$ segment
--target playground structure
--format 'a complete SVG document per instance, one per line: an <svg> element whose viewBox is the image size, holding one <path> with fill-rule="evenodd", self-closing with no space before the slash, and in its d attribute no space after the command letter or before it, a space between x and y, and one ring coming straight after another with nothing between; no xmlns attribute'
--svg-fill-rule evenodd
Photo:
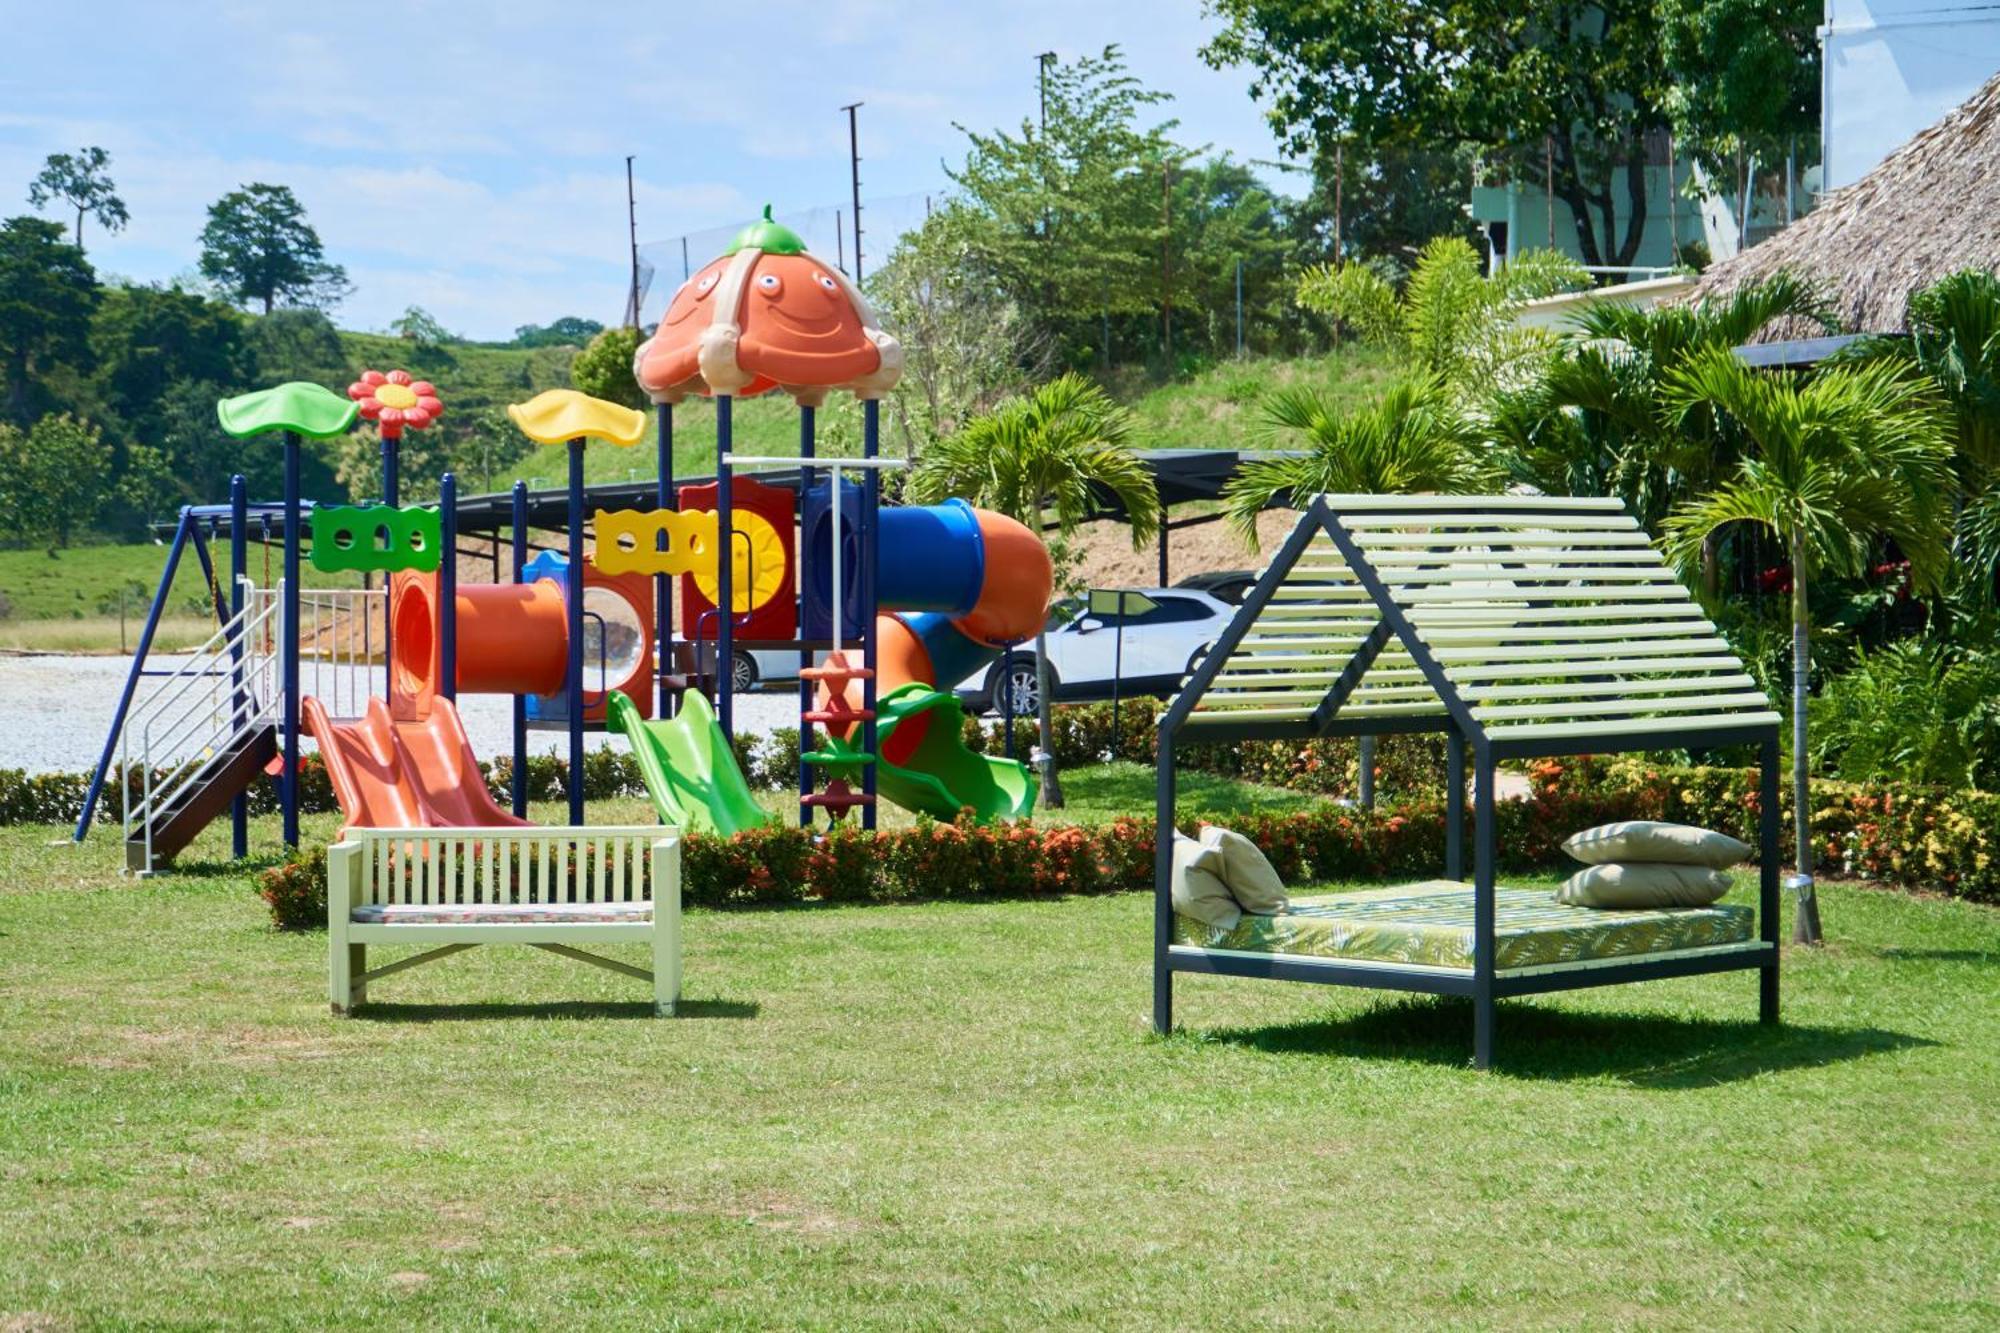
<svg viewBox="0 0 2000 1333"><path fill-rule="evenodd" d="M768 216L680 289L634 361L634 377L656 406L658 461L654 509L587 512L582 459L590 438L632 448L646 433L645 414L569 390L551 390L507 410L526 437L568 449L567 549L529 556L526 484L514 483L512 579L462 583L458 570L456 477L444 475L436 508L398 504L399 437L444 413L436 389L401 372L365 372L343 397L317 385L287 384L218 403L221 428L244 442L276 435L286 458L283 502L251 504L239 476L228 504L185 507L74 837L85 837L107 781L120 781L129 869L148 873L229 810L237 856L247 851L247 793L261 776L275 778L287 846L298 843L300 736L314 737L349 828L518 827L525 824L527 732L534 727L567 731L570 772L582 772L585 729L604 726L628 737L663 821L721 835L771 820L751 796L733 755L730 662L738 647L801 653L799 823L854 811L872 828L877 794L937 817L1017 818L1032 806L1035 783L1022 764L968 752L953 686L1038 631L1053 588L1048 551L1026 526L962 503L884 508L879 475L903 462L879 457L879 402L899 373L901 350L839 270L816 259ZM381 502L318 505L299 494L301 441L345 434L362 418L381 432ZM184 665L150 667L153 637L183 554L192 548L214 596L219 629ZM510 810L490 797L455 704L461 693L512 696L514 765ZM798 457L738 455L731 447L731 402L777 389L799 404ZM675 485L672 456L675 407L696 394L715 400L718 475ZM817 457L815 411L832 391L854 392L864 411L861 458ZM283 573L273 588L252 581L245 554L252 531L283 550ZM304 562L323 573L360 573L361 588L305 588ZM802 468L796 495L753 474L770 467ZM567 782L570 825L584 824L582 784ZM230 553L226 596L211 546L226 533Z"/></svg>

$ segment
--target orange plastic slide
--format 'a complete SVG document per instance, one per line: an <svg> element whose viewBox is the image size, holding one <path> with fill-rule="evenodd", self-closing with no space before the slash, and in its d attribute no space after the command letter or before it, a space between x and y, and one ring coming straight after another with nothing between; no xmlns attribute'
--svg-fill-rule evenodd
<svg viewBox="0 0 2000 1333"><path fill-rule="evenodd" d="M388 828L499 826L524 828L529 823L501 809L491 797L454 705L441 697L432 700L427 718L413 721L393 721L387 703L371 697L364 717L350 723L333 723L320 700L308 696L300 701L305 730L316 739L347 827Z"/></svg>

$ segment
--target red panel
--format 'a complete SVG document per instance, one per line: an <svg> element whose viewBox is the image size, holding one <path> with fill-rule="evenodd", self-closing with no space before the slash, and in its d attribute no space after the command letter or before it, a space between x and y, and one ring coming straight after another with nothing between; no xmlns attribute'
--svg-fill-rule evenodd
<svg viewBox="0 0 2000 1333"><path fill-rule="evenodd" d="M735 634L738 639L790 639L796 631L795 510L792 492L745 477L732 478L732 505L735 511L755 513L767 520L779 536L784 558L783 578L777 593L762 606L738 618ZM693 638L698 623L703 640L719 637L719 616L700 619L715 607L700 591L692 576L682 576L678 604L681 609L681 634ZM714 482L679 487L677 503L682 510L714 510L720 491Z"/></svg>

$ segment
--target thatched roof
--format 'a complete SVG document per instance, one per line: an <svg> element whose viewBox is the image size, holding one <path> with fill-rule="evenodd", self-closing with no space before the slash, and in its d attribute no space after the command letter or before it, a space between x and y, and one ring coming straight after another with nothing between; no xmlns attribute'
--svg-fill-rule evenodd
<svg viewBox="0 0 2000 1333"><path fill-rule="evenodd" d="M1953 272L1974 267L2000 272L2000 74L1963 104L1896 150L1862 178L1825 196L1815 210L1768 240L1710 268L1684 299L1700 300L1723 295L1787 269L1820 285L1842 327L1863 332L1904 332L1909 294ZM1759 340L1802 336L1806 331L1773 324Z"/></svg>

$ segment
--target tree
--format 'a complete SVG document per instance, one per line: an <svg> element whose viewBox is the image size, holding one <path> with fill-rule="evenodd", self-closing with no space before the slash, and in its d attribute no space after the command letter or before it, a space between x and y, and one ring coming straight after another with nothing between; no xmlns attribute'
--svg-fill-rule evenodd
<svg viewBox="0 0 2000 1333"><path fill-rule="evenodd" d="M117 233L129 223L129 215L106 170L110 157L102 147L89 146L75 154L59 153L47 155L44 166L30 185L28 195L29 204L38 209L55 200L60 200L76 211L74 243L80 251L83 247L83 224L86 216L94 217L107 232Z"/></svg>
<svg viewBox="0 0 2000 1333"><path fill-rule="evenodd" d="M111 470L111 453L95 426L67 414L44 415L27 430L0 424L0 514L5 514L12 539L21 544L67 547L75 530L95 516L106 497Z"/></svg>
<svg viewBox="0 0 2000 1333"><path fill-rule="evenodd" d="M1135 549L1142 549L1156 536L1162 516L1153 476L1130 448L1131 415L1088 378L1070 372L969 422L962 430L931 448L911 475L908 493L915 503L934 503L956 496L1012 517L1039 532L1051 518L1065 542L1091 513L1093 488L1107 488L1125 509ZM1041 771L1043 803L1050 809L1064 804L1054 763L1045 631L1039 625L1036 634L1038 743L1036 761ZM1005 697L1001 705L1012 712L1015 700Z"/></svg>
<svg viewBox="0 0 2000 1333"><path fill-rule="evenodd" d="M1699 352L1743 345L1776 320L1825 321L1824 302L1815 288L1786 272L1716 300L1642 307L1597 303L1584 310L1564 337L1562 350L1533 385L1499 396L1488 413L1516 479L1550 494L1618 495L1646 529L1658 536L1670 511L1706 489L1740 458L1744 442L1728 420L1706 410L1675 415L1663 410L1668 379ZM1716 592L1720 533L1715 533L1703 548L1701 586L1709 596Z"/></svg>
<svg viewBox="0 0 2000 1333"><path fill-rule="evenodd" d="M1630 265L1638 254L1647 214L1646 135L1667 125L1656 97L1666 80L1653 4L1580 4L1573 0L1526 0L1504 7L1466 0L1211 0L1225 27L1201 52L1213 67L1248 65L1254 71L1250 95L1270 104L1270 119L1290 151L1302 157L1324 152L1337 142L1365 145L1367 150L1472 145L1531 179L1543 179L1545 150L1555 193L1572 214L1579 251L1587 264Z"/></svg>
<svg viewBox="0 0 2000 1333"><path fill-rule="evenodd" d="M1365 340L1396 343L1408 353L1413 371L1474 394L1512 385L1539 366L1554 344L1541 330L1519 327L1514 319L1528 300L1586 287L1589 277L1572 261L1552 251L1527 251L1491 277L1483 275L1478 254L1462 238L1447 235L1427 243L1400 295L1386 278L1364 265L1321 266L1305 271L1297 285L1299 305L1341 322Z"/></svg>
<svg viewBox="0 0 2000 1333"><path fill-rule="evenodd" d="M0 222L0 372L5 374L5 418L24 423L33 413L37 397L48 398L47 376L59 367L86 371L94 361L90 341L91 316L100 299L96 275L80 249L68 242L60 225L25 215Z"/></svg>
<svg viewBox="0 0 2000 1333"><path fill-rule="evenodd" d="M963 165L948 173L962 192L968 209L970 258L1021 307L1032 324L1056 340L1066 361L1090 360L1099 349L1100 320L1123 315L1156 315L1165 296L1161 268L1162 208L1167 171L1192 155L1169 138L1172 120L1142 128L1141 118L1169 98L1131 77L1115 45L1096 56L1048 66L1044 76L1046 119L1023 119L1017 132L966 133L971 145Z"/></svg>
<svg viewBox="0 0 2000 1333"><path fill-rule="evenodd" d="M1467 147L1337 145L1322 143L1312 156L1310 189L1289 211L1293 243L1310 256L1338 264L1359 257L1383 258L1406 270L1426 243L1441 237L1456 236L1473 245L1480 236L1466 209L1466 183L1472 176L1475 154Z"/></svg>
<svg viewBox="0 0 2000 1333"><path fill-rule="evenodd" d="M323 311L306 308L280 309L262 317L248 321L243 333L245 348L250 363L247 378L262 383L279 383L292 380L309 380L343 388L351 376L349 359L337 330Z"/></svg>
<svg viewBox="0 0 2000 1333"><path fill-rule="evenodd" d="M633 361L640 339L639 331L628 326L601 331L571 363L570 374L573 387L589 395L635 408L647 407L647 397L639 387L633 373Z"/></svg>
<svg viewBox="0 0 2000 1333"><path fill-rule="evenodd" d="M432 314L420 306L412 305L405 308L403 314L389 324L390 331L400 338L412 342L420 349L436 348L458 339Z"/></svg>
<svg viewBox="0 0 2000 1333"><path fill-rule="evenodd" d="M571 346L582 347L603 330L604 326L597 321L573 316L564 316L543 327L531 324L519 326L515 331L514 345L525 348L552 346Z"/></svg>
<svg viewBox="0 0 2000 1333"><path fill-rule="evenodd" d="M1820 129L1821 97L1820 48L1817 27L1822 17L1822 0L1656 0L1665 70L1671 85L1664 98L1679 148L1712 171L1733 177L1740 153L1782 155L1790 138L1816 134Z"/></svg>
<svg viewBox="0 0 2000 1333"><path fill-rule="evenodd" d="M1685 571L1698 567L1709 535L1736 523L1770 530L1788 553L1792 579L1793 663L1793 775L1798 871L1803 878L1812 870L1807 723L1810 668L1808 584L1819 571L1855 575L1865 568L1878 538L1892 539L1909 562L1918 589L1940 588L1948 566L1951 480L1946 420L1930 384L1890 361L1832 367L1806 382L1752 370L1728 348L1711 346L1668 375L1666 405L1678 418L1713 410L1742 431L1749 449L1712 492L1681 505L1666 522L1667 554ZM1818 943L1821 929L1816 902L1808 890L1801 898L1795 940Z"/></svg>
<svg viewBox="0 0 2000 1333"><path fill-rule="evenodd" d="M868 290L887 327L895 331L906 349L903 372L888 403L911 456L953 433L1047 370L1053 354L1050 339L1032 326L1016 301L969 257L970 235L980 224L955 200L932 213L922 227L902 237L886 262L868 274Z"/></svg>
<svg viewBox="0 0 2000 1333"><path fill-rule="evenodd" d="M235 301L259 303L267 316L280 304L326 309L338 304L351 289L343 267L325 261L322 240L306 219L304 207L289 187L253 182L211 204L201 237L200 272L221 285Z"/></svg>
<svg viewBox="0 0 2000 1333"><path fill-rule="evenodd" d="M1456 396L1436 379L1417 379L1396 386L1372 407L1343 416L1313 388L1291 388L1273 395L1264 406L1266 422L1281 437L1273 442L1281 448L1306 451L1299 456L1258 459L1243 465L1224 487L1223 504L1232 524L1252 549L1258 547L1257 518L1273 502L1299 506L1316 494L1490 493L1501 484L1500 469L1474 426L1458 408Z"/></svg>
<svg viewBox="0 0 2000 1333"><path fill-rule="evenodd" d="M188 379L218 386L239 383L244 377L243 318L230 306L172 286L134 286L107 289L95 315L92 337L98 360L96 379L101 399L118 415L127 438L158 444L161 405L170 386Z"/></svg>

